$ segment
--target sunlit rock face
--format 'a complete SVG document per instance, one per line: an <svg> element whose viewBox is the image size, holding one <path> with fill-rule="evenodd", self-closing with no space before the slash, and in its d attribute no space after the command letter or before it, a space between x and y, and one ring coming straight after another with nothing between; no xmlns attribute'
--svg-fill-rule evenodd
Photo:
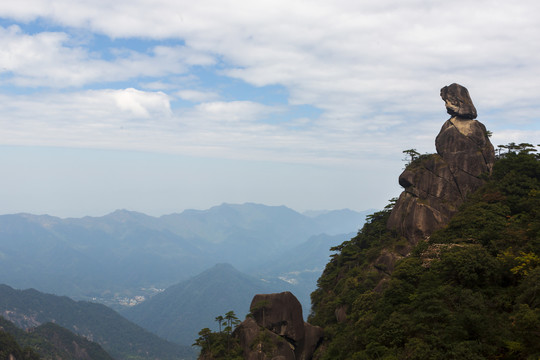
<svg viewBox="0 0 540 360"><path fill-rule="evenodd" d="M409 164L399 178L399 183L404 189L394 207L387 225L389 229L394 229L408 240L411 246L402 249L404 255L420 240L428 237L434 231L446 225L468 194L478 189L484 182L481 177L482 174L490 174L495 160L494 149L488 137L485 126L476 120L477 112L466 88L458 84L452 84L441 89L441 96L446 105L447 111L452 117L444 123L435 141L437 154L423 156Z"/></svg>
<svg viewBox="0 0 540 360"><path fill-rule="evenodd" d="M270 294L259 294L254 297L250 307L251 317L247 317L234 332L234 336L238 338L243 349L245 359L254 359L309 360L322 340L323 332L320 327L313 326L303 321L301 304L293 294L289 292Z"/></svg>

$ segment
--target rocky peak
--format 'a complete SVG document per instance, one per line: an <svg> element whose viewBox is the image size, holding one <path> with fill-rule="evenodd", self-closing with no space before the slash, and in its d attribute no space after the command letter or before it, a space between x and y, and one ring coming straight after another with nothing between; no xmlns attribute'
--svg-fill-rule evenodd
<svg viewBox="0 0 540 360"><path fill-rule="evenodd" d="M442 88L440 93L443 100L445 104L448 114L454 117L454 116L469 119L475 119L477 116L477 112L475 107L470 97L468 90L464 87L458 84L454 83L452 85L446 86Z"/></svg>
<svg viewBox="0 0 540 360"><path fill-rule="evenodd" d="M241 323L235 331L234 336L238 338L243 349L245 359L257 359L308 360L312 358L314 352L322 339L323 332L320 327L313 326L303 321L302 308L300 303L292 293L288 292L269 294L259 294L254 296L250 308L251 317L247 317L245 321Z"/></svg>
<svg viewBox="0 0 540 360"><path fill-rule="evenodd" d="M399 182L404 188L390 216L387 226L396 230L409 241L410 246L403 249L402 255L406 255L410 248L420 240L428 237L434 231L446 225L468 194L478 189L484 182L480 175L491 173L495 158L493 147L489 140L487 131L484 125L476 120L477 113L468 91L465 87L455 83L441 88L441 96L451 117L443 125L435 141L437 154L424 155L409 164L399 178Z"/></svg>

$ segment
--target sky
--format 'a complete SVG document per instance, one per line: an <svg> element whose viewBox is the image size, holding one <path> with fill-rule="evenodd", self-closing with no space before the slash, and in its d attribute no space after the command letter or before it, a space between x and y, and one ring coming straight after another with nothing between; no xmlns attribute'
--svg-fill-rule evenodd
<svg viewBox="0 0 540 360"><path fill-rule="evenodd" d="M190 209L204 209L223 203L251 202L292 207L295 211L348 208L358 210L383 207L401 191L396 181L404 166L402 150L414 148L421 153L435 152L434 139L448 115L439 94L441 88L455 82L467 87L479 114L478 118L491 132L494 146L514 142L540 143L540 2L535 0L505 1L347 0L318 1L276 0L6 0L0 2L0 214L24 212L65 217L100 216L121 208L157 216Z"/></svg>

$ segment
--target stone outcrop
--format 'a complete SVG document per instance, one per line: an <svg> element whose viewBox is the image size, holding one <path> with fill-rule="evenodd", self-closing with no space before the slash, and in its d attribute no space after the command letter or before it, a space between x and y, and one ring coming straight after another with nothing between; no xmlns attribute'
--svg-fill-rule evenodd
<svg viewBox="0 0 540 360"><path fill-rule="evenodd" d="M307 360L312 359L313 354L322 340L323 332L320 327L313 326L303 321L302 308L296 297L290 292L255 295L250 306L250 315L237 328L233 335L239 339L244 352L244 359L253 360Z"/></svg>
<svg viewBox="0 0 540 360"><path fill-rule="evenodd" d="M435 141L437 154L423 155L409 164L399 178L399 183L404 189L394 207L387 224L388 228L396 230L409 241L410 246L402 248L400 255L405 256L412 246L420 240L428 237L434 231L444 226L456 212L468 194L475 191L483 184L482 175L491 173L495 157L493 147L489 140L485 126L476 120L477 112L466 88L457 84L452 84L441 89L441 96L451 117L443 125Z"/></svg>
<svg viewBox="0 0 540 360"><path fill-rule="evenodd" d="M445 104L448 113L453 117L459 117L465 119L475 119L477 116L477 112L475 106L474 106L467 89L459 84L453 83L452 85L446 86L441 89L441 96Z"/></svg>

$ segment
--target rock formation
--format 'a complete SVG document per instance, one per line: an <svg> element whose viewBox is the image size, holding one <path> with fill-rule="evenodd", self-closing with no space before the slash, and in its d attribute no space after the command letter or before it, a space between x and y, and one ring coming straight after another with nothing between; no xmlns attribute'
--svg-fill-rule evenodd
<svg viewBox="0 0 540 360"><path fill-rule="evenodd" d="M292 293L288 292L255 295L251 303L250 310L251 316L241 323L234 332L234 336L239 339L244 352L244 359L251 360L308 360L312 358L314 352L322 339L322 328L311 325L303 321L302 308L300 303Z"/></svg>
<svg viewBox="0 0 540 360"><path fill-rule="evenodd" d="M423 155L409 164L399 178L399 183L404 189L394 207L387 224L389 229L394 229L408 240L410 246L403 248L401 255L406 255L410 248L420 240L429 237L432 232L446 225L468 194L476 190L483 184L482 175L491 173L495 157L493 147L489 140L485 126L476 120L477 112L466 88L455 83L441 89L441 96L451 117L443 125L435 141L437 154Z"/></svg>

